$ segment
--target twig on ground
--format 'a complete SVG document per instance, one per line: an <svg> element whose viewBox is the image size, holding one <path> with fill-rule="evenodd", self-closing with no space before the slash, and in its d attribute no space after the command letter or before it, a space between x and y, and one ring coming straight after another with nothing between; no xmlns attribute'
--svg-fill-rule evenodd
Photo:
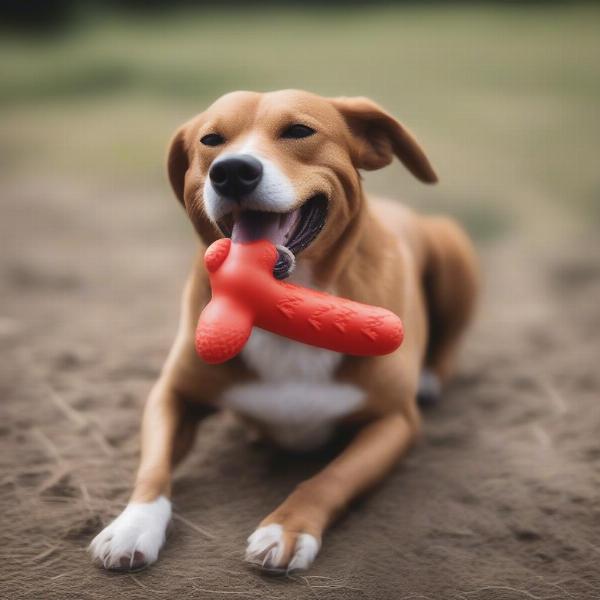
<svg viewBox="0 0 600 600"><path fill-rule="evenodd" d="M54 553L60 547L57 545L52 545L45 550L38 554L34 556L31 560L36 561L40 561Z"/></svg>
<svg viewBox="0 0 600 600"><path fill-rule="evenodd" d="M144 585L135 575L130 573L129 578L134 581L137 585L143 589L152 593L161 594L169 594L169 590L157 590L148 586Z"/></svg>
<svg viewBox="0 0 600 600"><path fill-rule="evenodd" d="M35 427L31 429L32 434L37 438L46 451L46 453L52 456L52 457L58 464L63 465L65 464L63 459L58 449L51 439L38 427Z"/></svg>
<svg viewBox="0 0 600 600"><path fill-rule="evenodd" d="M479 594L480 592L487 591L495 590L502 591L508 591L516 593L535 600L542 600L541 596L538 596L526 590L515 588L510 586L492 585L484 586L476 590L466 591L465 590L464 595Z"/></svg>
<svg viewBox="0 0 600 600"><path fill-rule="evenodd" d="M199 533L209 539L215 539L214 535L208 531L193 523L178 513L174 512L173 515L174 519L178 520L198 533Z"/></svg>
<svg viewBox="0 0 600 600"><path fill-rule="evenodd" d="M61 396L48 385L44 384L47 389L49 397L58 409L71 421L79 428L83 428L88 425L88 421Z"/></svg>
<svg viewBox="0 0 600 600"><path fill-rule="evenodd" d="M203 588L193 585L193 589L196 591L214 594L233 595L240 595L246 597L255 596L259 596L262 598L276 598L273 596L267 596L261 591L254 592L250 592L246 590L241 591L231 590L227 590L209 589Z"/></svg>
<svg viewBox="0 0 600 600"><path fill-rule="evenodd" d="M47 478L37 487L36 492L39 495L50 489L66 476L70 474L70 470L65 463L61 463L50 475L48 478Z"/></svg>
<svg viewBox="0 0 600 600"><path fill-rule="evenodd" d="M56 580L65 576L71 575L77 571L69 571L71 572L66 572L53 576L48 579L52 580Z"/></svg>

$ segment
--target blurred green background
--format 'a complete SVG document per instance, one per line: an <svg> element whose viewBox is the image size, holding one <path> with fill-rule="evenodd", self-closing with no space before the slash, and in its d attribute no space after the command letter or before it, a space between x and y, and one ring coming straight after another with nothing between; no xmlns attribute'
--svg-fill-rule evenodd
<svg viewBox="0 0 600 600"><path fill-rule="evenodd" d="M445 211L458 215L481 241L511 232L548 239L558 233L600 224L600 173L600 8L591 4L459 5L428 3L424 5L357 4L310 8L242 5L217 10L189 6L172 10L83 9L56 31L42 33L15 29L3 30L0 46L0 166L3 180L13 187L21 181L47 182L47 186L79 186L85 204L87 189L135 188L134 202L170 197L164 166L165 147L174 128L225 92L237 89L267 90L290 87L303 88L327 95L367 95L380 102L413 130L429 154L442 180L437 188L428 188L413 181L398 165L367 177L368 189L404 199L429 211ZM181 216L170 206L174 219Z"/></svg>

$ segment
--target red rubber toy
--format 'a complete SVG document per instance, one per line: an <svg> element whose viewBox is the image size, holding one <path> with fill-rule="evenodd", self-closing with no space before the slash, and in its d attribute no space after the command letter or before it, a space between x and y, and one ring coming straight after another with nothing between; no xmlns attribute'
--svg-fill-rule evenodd
<svg viewBox="0 0 600 600"><path fill-rule="evenodd" d="M395 314L386 309L367 305L277 280L273 275L273 269L278 257L277 249L267 239L246 243L234 243L229 239L219 239L207 249L204 259L209 275L213 297L201 313L197 327L195 343L197 354L207 363L216 364L229 360L241 351L255 326L300 342L346 354L364 356L387 354L397 349L403 341L402 321Z"/></svg>

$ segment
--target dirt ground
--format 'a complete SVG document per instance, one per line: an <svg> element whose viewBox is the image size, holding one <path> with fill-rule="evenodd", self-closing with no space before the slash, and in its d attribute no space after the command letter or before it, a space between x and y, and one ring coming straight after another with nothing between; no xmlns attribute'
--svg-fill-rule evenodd
<svg viewBox="0 0 600 600"><path fill-rule="evenodd" d="M2 297L0 326L1 362L0 483L1 549L0 597L10 599L188 598L449 599L600 599L600 411L598 358L600 354L600 244L593 237L544 245L516 233L481 247L487 288L479 319L465 344L459 375L438 406L426 411L424 439L383 485L359 503L332 529L313 568L305 574L275 578L262 575L242 563L246 536L295 484L321 464L318 457L294 459L248 443L236 422L219 416L203 425L194 453L178 471L174 487L175 519L160 561L151 568L134 574L111 574L92 566L85 549L91 539L125 504L136 463L139 419L144 397L157 374L175 330L180 289L194 249L193 233L173 200L136 198L134 190L53 188L32 180L3 188L3 217L0 221Z"/></svg>
<svg viewBox="0 0 600 600"><path fill-rule="evenodd" d="M198 599L591 600L600 598L600 179L598 165L600 130L600 12L595 3L351 3L354 7L331 9L327 3L293 3L292 11L235 3L235 11L194 9L144 13L141 3L62 3L79 7L69 27L51 36L0 35L0 553L0 600ZM169 190L164 171L164 146L175 128L227 90L303 88L329 96L367 95L378 101L417 134L441 177L434 189L416 183L397 165L367 176L368 190L401 196L425 210L456 214L476 237L487 282L478 320L465 343L459 374L439 405L426 411L423 440L379 488L362 500L330 531L315 565L305 574L276 578L261 575L243 563L246 536L299 481L319 468L323 457L292 458L249 443L235 421L217 416L203 426L194 452L178 471L174 487L175 519L159 563L136 574L109 574L93 566L85 550L91 538L125 506L136 466L141 408L175 333L180 292L195 249L192 230ZM95 4L136 6L130 14L94 11Z"/></svg>

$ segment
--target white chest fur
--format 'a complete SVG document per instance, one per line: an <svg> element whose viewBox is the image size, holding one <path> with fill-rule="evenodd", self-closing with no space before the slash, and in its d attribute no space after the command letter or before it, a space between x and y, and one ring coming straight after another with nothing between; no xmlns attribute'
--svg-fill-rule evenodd
<svg viewBox="0 0 600 600"><path fill-rule="evenodd" d="M333 429L335 421L357 410L363 403L364 393L356 386L335 381L332 376L342 360L342 354L316 348L292 341L259 329L255 329L242 353L242 357L259 376L259 381L234 386L225 393L222 399L224 405L265 425L274 439L284 447L297 450L308 450L316 447L326 441Z"/></svg>

